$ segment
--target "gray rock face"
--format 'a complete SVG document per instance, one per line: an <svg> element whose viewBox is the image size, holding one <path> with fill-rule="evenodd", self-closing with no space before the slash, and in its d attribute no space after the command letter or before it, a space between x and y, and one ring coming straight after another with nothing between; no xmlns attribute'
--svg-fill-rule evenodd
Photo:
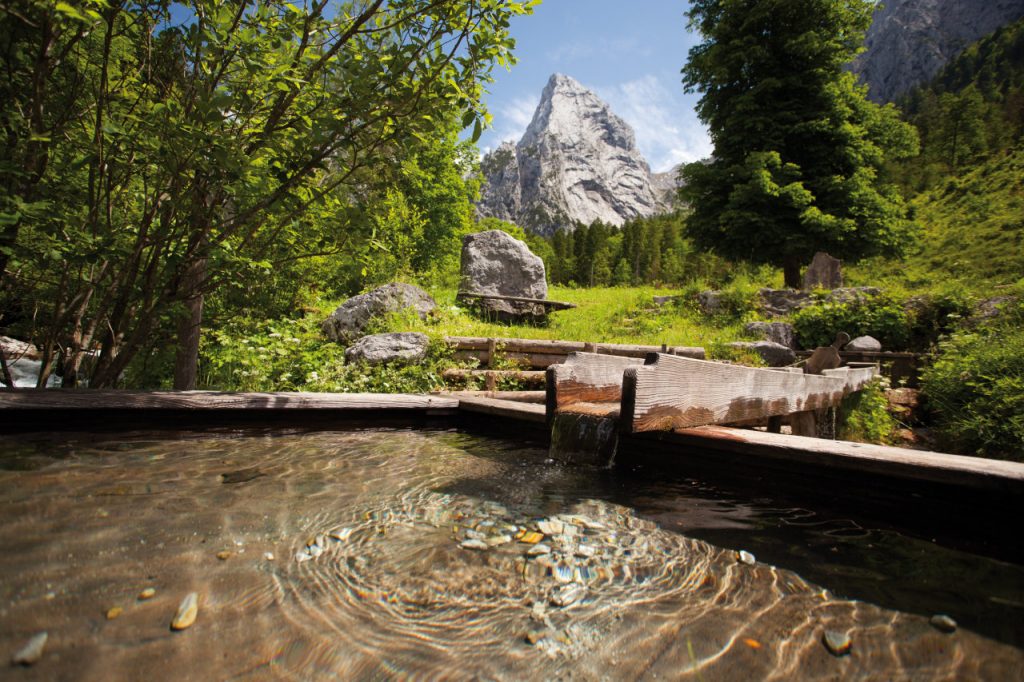
<svg viewBox="0 0 1024 682"><path fill-rule="evenodd" d="M728 344L730 347L742 350L748 350L757 353L765 362L769 367L781 367L789 365L796 361L796 356L792 349L780 344L769 341L760 341L756 342L735 342Z"/></svg>
<svg viewBox="0 0 1024 682"><path fill-rule="evenodd" d="M776 343L795 350L797 347L794 328L791 324L782 322L751 322L744 325L744 331L749 334L762 336L766 340Z"/></svg>
<svg viewBox="0 0 1024 682"><path fill-rule="evenodd" d="M698 294L698 304L702 312L707 315L713 315L718 313L723 307L723 297L722 292L714 290L706 290Z"/></svg>
<svg viewBox="0 0 1024 682"><path fill-rule="evenodd" d="M652 215L665 208L653 188L649 166L637 149L633 130L592 92L570 77L555 73L548 81L532 120L521 140L515 145L505 143L484 158L480 167L486 181L478 207L479 214L510 221L539 234L550 235L559 230L572 230L574 222L590 224L598 220L611 225L619 225L630 219Z"/></svg>
<svg viewBox="0 0 1024 682"><path fill-rule="evenodd" d="M1002 26L1024 16L1024 2L1020 0L888 0L876 11L865 39L866 51L855 60L852 68L869 87L869 98L877 102L893 101L915 86L928 81L950 60L972 43Z"/></svg>
<svg viewBox="0 0 1024 682"><path fill-rule="evenodd" d="M865 335L855 338L848 343L843 350L852 351L859 351L878 352L882 350L881 343L873 337Z"/></svg>
<svg viewBox="0 0 1024 682"><path fill-rule="evenodd" d="M809 293L792 289L775 289L763 288L759 292L761 302L760 311L764 314L771 316L784 316L812 303L812 298Z"/></svg>
<svg viewBox="0 0 1024 682"><path fill-rule="evenodd" d="M531 252L525 243L499 230L491 230L464 236L461 257L461 292L541 299L547 299L546 273L542 259ZM546 317L544 307L538 304L488 299L464 299L481 309L489 317L503 321L515 322Z"/></svg>
<svg viewBox="0 0 1024 682"><path fill-rule="evenodd" d="M413 364L421 362L426 356L429 344L429 338L426 334L415 332L401 332L399 333L387 333L364 336L347 348L345 354L347 363L364 362L370 365L377 365L390 363Z"/></svg>
<svg viewBox="0 0 1024 682"><path fill-rule="evenodd" d="M341 305L322 323L321 328L326 336L336 342L347 343L360 336L372 318L391 312L395 312L407 308L413 308L422 320L436 308L436 304L430 295L418 287L403 283L390 283L366 293L350 298Z"/></svg>
<svg viewBox="0 0 1024 682"><path fill-rule="evenodd" d="M809 291L817 288L830 289L842 288L843 280L841 269L841 261L824 252L817 252L814 256L804 275L803 282L803 289Z"/></svg>
<svg viewBox="0 0 1024 682"><path fill-rule="evenodd" d="M878 287L863 286L865 287L850 287L833 289L829 294L826 300L833 303L855 303L862 304L877 296L882 292Z"/></svg>

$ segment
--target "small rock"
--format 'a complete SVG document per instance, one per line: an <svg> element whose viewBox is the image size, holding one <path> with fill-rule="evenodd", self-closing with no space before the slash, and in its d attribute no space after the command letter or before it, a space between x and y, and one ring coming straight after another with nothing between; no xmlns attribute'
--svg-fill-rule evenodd
<svg viewBox="0 0 1024 682"><path fill-rule="evenodd" d="M198 594L195 592L190 592L183 600L179 606L170 626L172 630L183 630L193 625L196 620L198 613Z"/></svg>
<svg viewBox="0 0 1024 682"><path fill-rule="evenodd" d="M571 584L560 588L553 593L551 600L552 603L561 607L565 607L577 602L585 595L585 588L577 584Z"/></svg>
<svg viewBox="0 0 1024 682"><path fill-rule="evenodd" d="M107 611L105 615L107 620L113 620L119 617L123 612L123 607L116 606L111 608Z"/></svg>
<svg viewBox="0 0 1024 682"><path fill-rule="evenodd" d="M869 336L860 336L849 342L843 349L849 351L879 352L883 349L881 343L873 337Z"/></svg>
<svg viewBox="0 0 1024 682"><path fill-rule="evenodd" d="M936 614L930 618L930 624L937 629L946 633L952 633L958 628L956 621L948 615L942 614Z"/></svg>
<svg viewBox="0 0 1024 682"><path fill-rule="evenodd" d="M559 563L552 567L552 574L558 583L570 583L574 577L574 572L572 567L563 563Z"/></svg>
<svg viewBox="0 0 1024 682"><path fill-rule="evenodd" d="M557 535L563 532L563 522L556 520L546 520L538 522L537 527L540 532L546 535Z"/></svg>
<svg viewBox="0 0 1024 682"><path fill-rule="evenodd" d="M823 637L823 642L830 653L837 657L849 654L851 650L852 644L849 636L845 633L833 630L825 630Z"/></svg>
<svg viewBox="0 0 1024 682"><path fill-rule="evenodd" d="M321 546L317 544L314 544L307 547L307 551L311 558L317 558L324 552Z"/></svg>
<svg viewBox="0 0 1024 682"><path fill-rule="evenodd" d="M527 555L532 556L536 556L549 554L551 552L551 548L549 545L542 543L538 543L527 550Z"/></svg>
<svg viewBox="0 0 1024 682"><path fill-rule="evenodd" d="M330 532L328 536L340 542L346 542L351 536L354 530L355 529L349 528L343 528Z"/></svg>
<svg viewBox="0 0 1024 682"><path fill-rule="evenodd" d="M153 587L149 587L144 589L138 594L137 599L141 601L147 600L152 598L156 595L156 591Z"/></svg>
<svg viewBox="0 0 1024 682"><path fill-rule="evenodd" d="M536 544L543 540L544 536L542 533L536 532L527 532L522 534L522 536L518 538L520 542L528 544Z"/></svg>
<svg viewBox="0 0 1024 682"><path fill-rule="evenodd" d="M485 541L488 546L492 547L501 545L509 543L512 541L512 537L508 535L497 535L493 536L489 536Z"/></svg>
<svg viewBox="0 0 1024 682"><path fill-rule="evenodd" d="M34 664L39 661L43 653L44 648L48 638L48 633L44 631L33 636L26 645L16 652L12 658L12 663L16 665L22 665L29 666Z"/></svg>
<svg viewBox="0 0 1024 682"><path fill-rule="evenodd" d="M266 475L266 474L257 467L251 467L221 474L222 484L234 484L247 482Z"/></svg>
<svg viewBox="0 0 1024 682"><path fill-rule="evenodd" d="M485 541L473 538L470 538L460 543L460 547L467 549L485 550L488 549L488 545Z"/></svg>
<svg viewBox="0 0 1024 682"><path fill-rule="evenodd" d="M295 556L296 561L299 563L310 560L313 558L307 549L302 549L297 552Z"/></svg>
<svg viewBox="0 0 1024 682"><path fill-rule="evenodd" d="M267 551L264 555L265 560L270 561L274 561L275 557L273 553Z"/></svg>
<svg viewBox="0 0 1024 682"><path fill-rule="evenodd" d="M545 622L546 616L546 607L543 601L535 601L532 606L531 611L531 619L537 622Z"/></svg>
<svg viewBox="0 0 1024 682"><path fill-rule="evenodd" d="M372 366L392 363L401 364L418 364L426 357L429 346L429 336L419 332L390 332L365 336L361 338L346 349L345 355L347 363L363 362Z"/></svg>
<svg viewBox="0 0 1024 682"><path fill-rule="evenodd" d="M532 630L525 635L525 640L532 645L536 644L547 636L547 632L540 630Z"/></svg>
<svg viewBox="0 0 1024 682"><path fill-rule="evenodd" d="M232 556L233 556L233 552L226 550L222 550L215 555L220 560L226 560Z"/></svg>
<svg viewBox="0 0 1024 682"><path fill-rule="evenodd" d="M740 550L736 555L738 561L744 564L748 565L752 565L756 564L756 559L754 555L744 550Z"/></svg>
<svg viewBox="0 0 1024 682"><path fill-rule="evenodd" d="M796 355L791 348L772 341L758 341L754 342L729 342L728 347L741 351L755 353L770 367L783 367L796 362Z"/></svg>
<svg viewBox="0 0 1024 682"><path fill-rule="evenodd" d="M596 548L588 545L580 544L575 551L576 555L586 558L593 557L596 553Z"/></svg>

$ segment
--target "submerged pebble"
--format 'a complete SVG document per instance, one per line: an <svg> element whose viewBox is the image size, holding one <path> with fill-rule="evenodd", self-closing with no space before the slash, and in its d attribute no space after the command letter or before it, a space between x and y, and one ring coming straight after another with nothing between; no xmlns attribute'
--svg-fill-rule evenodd
<svg viewBox="0 0 1024 682"><path fill-rule="evenodd" d="M488 549L488 544L482 540L474 538L470 538L461 542L459 546L463 548L468 549L484 550Z"/></svg>
<svg viewBox="0 0 1024 682"><path fill-rule="evenodd" d="M850 638L846 633L833 630L825 630L823 637L823 643L830 653L836 656L842 656L850 653L852 645Z"/></svg>
<svg viewBox="0 0 1024 682"><path fill-rule="evenodd" d="M107 610L105 616L107 620L113 620L120 616L123 612L123 607L116 606Z"/></svg>
<svg viewBox="0 0 1024 682"><path fill-rule="evenodd" d="M508 535L496 535L494 536L489 536L485 541L487 545L492 547L509 543L512 541L512 537Z"/></svg>
<svg viewBox="0 0 1024 682"><path fill-rule="evenodd" d="M931 617L930 624L937 629L946 633L952 633L958 628L956 621L950 616L943 614L936 614Z"/></svg>
<svg viewBox="0 0 1024 682"><path fill-rule="evenodd" d="M548 545L543 543L539 543L534 545L527 550L527 556L536 556L549 554L551 551L551 547Z"/></svg>
<svg viewBox="0 0 1024 682"><path fill-rule="evenodd" d="M226 550L222 550L215 555L220 560L226 560L232 556L233 552Z"/></svg>
<svg viewBox="0 0 1024 682"><path fill-rule="evenodd" d="M752 565L756 564L756 560L755 556L751 553L744 550L740 550L736 555L739 562L748 565Z"/></svg>
<svg viewBox="0 0 1024 682"><path fill-rule="evenodd" d="M195 592L190 592L182 601L171 623L171 630L183 630L193 625L197 617L198 611L198 594Z"/></svg>
<svg viewBox="0 0 1024 682"><path fill-rule="evenodd" d="M351 536L354 531L354 528L343 528L336 530L329 533L329 537L340 542L346 542Z"/></svg>
<svg viewBox="0 0 1024 682"><path fill-rule="evenodd" d="M151 587L147 587L140 592L137 597L138 600L146 600L150 599L155 596L156 590Z"/></svg>
<svg viewBox="0 0 1024 682"><path fill-rule="evenodd" d="M520 542L528 544L536 544L544 539L544 535L539 532L528 531L524 533L518 538Z"/></svg>
<svg viewBox="0 0 1024 682"><path fill-rule="evenodd" d="M29 640L27 644L15 653L12 658L12 663L16 665L32 665L40 660L42 656L44 648L48 638L48 633L44 631L36 634Z"/></svg>
<svg viewBox="0 0 1024 682"><path fill-rule="evenodd" d="M560 588L554 592L551 598L552 603L561 607L566 607L580 600L585 593L585 588L577 584L571 584Z"/></svg>
<svg viewBox="0 0 1024 682"><path fill-rule="evenodd" d="M563 529L563 522L556 520L545 520L538 522L537 526L538 530L546 535L557 535L562 533Z"/></svg>

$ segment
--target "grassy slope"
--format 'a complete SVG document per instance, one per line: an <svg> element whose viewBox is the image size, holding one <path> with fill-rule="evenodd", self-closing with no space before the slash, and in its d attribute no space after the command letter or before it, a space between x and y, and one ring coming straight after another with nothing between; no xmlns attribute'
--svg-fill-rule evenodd
<svg viewBox="0 0 1024 682"><path fill-rule="evenodd" d="M911 202L922 229L920 241L905 260L877 258L846 269L852 283L887 287L896 296L917 294L923 291L956 288L967 290L980 297L991 295L995 287L1014 283L1024 277L1024 148L1020 148L982 164L958 178L951 178L941 186L917 196Z"/></svg>
<svg viewBox="0 0 1024 682"><path fill-rule="evenodd" d="M455 290L432 291L443 311L439 319L427 324L414 319L397 320L387 326L396 331L425 331L445 335L554 339L616 343L663 344L685 346L708 346L741 338L742 324L736 320L706 320L687 306L666 306L659 308L652 304L652 296L674 293L649 287L584 289L551 287L547 298L578 304L576 309L552 313L547 327L497 324L481 321L465 312L454 309Z"/></svg>

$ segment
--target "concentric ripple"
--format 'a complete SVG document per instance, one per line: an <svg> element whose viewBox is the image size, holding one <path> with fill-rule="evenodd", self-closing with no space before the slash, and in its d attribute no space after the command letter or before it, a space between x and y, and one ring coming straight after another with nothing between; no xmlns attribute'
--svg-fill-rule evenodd
<svg viewBox="0 0 1024 682"><path fill-rule="evenodd" d="M740 535L766 513L828 544L874 541L899 554L899 536L881 535L851 519L819 523L814 512L685 491L691 487L644 485L641 496L626 494L619 474L551 464L545 450L449 432L382 431L350 433L300 433L258 437L162 436L106 441L90 436L58 442L43 438L17 443L17 467L0 468L0 503L6 514L0 529L0 646L13 653L37 631L48 630L47 650L40 664L18 672L21 680L44 679L676 679L1014 679L1024 667L1024 652L961 628L950 636L928 625L928 617L837 597L789 570L738 560L737 547L720 547L686 536L686 523ZM199 594L199 617L190 629L172 633L167 625L182 597ZM841 658L830 655L820 641L826 629L849 635L853 652ZM989 562L977 568L1004 583L1021 570ZM1003 590L992 608L1018 609L1016 592ZM917 554L895 556L899 566L914 567ZM142 588L154 588L157 596L138 601ZM111 621L103 615L116 605L123 614ZM868 569L841 565L831 572Z"/></svg>

